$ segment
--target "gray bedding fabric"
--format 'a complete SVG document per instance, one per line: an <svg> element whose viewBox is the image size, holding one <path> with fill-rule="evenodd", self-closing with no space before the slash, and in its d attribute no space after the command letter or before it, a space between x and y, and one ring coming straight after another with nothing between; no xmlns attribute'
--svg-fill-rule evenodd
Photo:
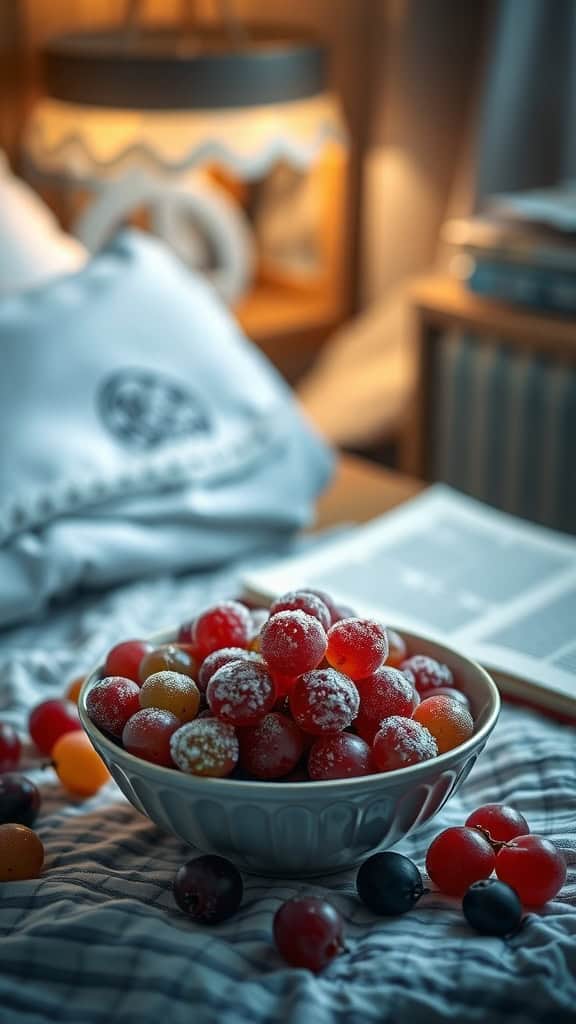
<svg viewBox="0 0 576 1024"><path fill-rule="evenodd" d="M548 836L564 850L570 867L566 888L543 912L529 914L519 934L508 940L476 936L467 926L457 903L432 891L404 918L379 920L355 897L353 872L322 879L273 881L246 875L244 904L234 919L211 929L192 925L176 908L170 891L174 872L194 851L157 829L127 803L112 782L95 798L76 803L65 797L50 769L41 773L30 761L26 767L40 783L45 803L36 827L47 848L47 862L41 879L0 885L0 1024L39 1024L50 1021L74 1024L189 1024L249 1022L253 1024L329 1024L471 1022L567 1022L576 1020L576 739L574 729L527 710L506 705L492 738L465 785L434 821L398 847L423 866L426 847L441 827L462 823L470 811L485 801L513 802L528 818L534 831ZM70 678L90 667L112 642L154 631L190 616L198 605L234 590L234 572L142 583L76 602L31 625L0 634L0 717L25 729L27 710L41 699L60 694ZM283 899L302 893L327 896L341 910L346 926L348 949L320 976L285 966L270 941L273 916Z"/></svg>

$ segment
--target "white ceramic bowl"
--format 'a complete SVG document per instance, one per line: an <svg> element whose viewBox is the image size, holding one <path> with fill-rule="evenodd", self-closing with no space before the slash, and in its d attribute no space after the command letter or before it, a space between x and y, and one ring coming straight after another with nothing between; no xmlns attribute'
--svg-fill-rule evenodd
<svg viewBox="0 0 576 1024"><path fill-rule="evenodd" d="M387 849L435 815L467 777L495 725L500 709L499 692L489 675L480 666L447 647L400 630L411 651L427 654L449 665L469 699L475 720L475 734L462 745L436 758L401 770L350 779L318 782L260 782L196 777L146 762L124 751L91 723L86 710L86 697L92 685L103 675L101 666L86 679L79 698L79 715L91 741L108 766L113 777L131 804L163 829L173 833L202 852L216 853L228 858L246 872L272 876L310 876L340 871L355 865L370 854ZM176 632L165 632L152 638L157 643L172 641Z"/></svg>

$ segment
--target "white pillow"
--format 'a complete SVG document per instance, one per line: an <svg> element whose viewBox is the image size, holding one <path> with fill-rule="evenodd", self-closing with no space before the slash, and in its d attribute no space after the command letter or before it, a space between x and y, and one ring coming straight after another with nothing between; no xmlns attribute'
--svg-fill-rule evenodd
<svg viewBox="0 0 576 1024"><path fill-rule="evenodd" d="M53 277L74 271L83 266L89 257L83 245L68 235L61 231L53 214L39 196L27 185L12 174L4 155L0 149L0 296L5 296L30 289L45 283Z"/></svg>

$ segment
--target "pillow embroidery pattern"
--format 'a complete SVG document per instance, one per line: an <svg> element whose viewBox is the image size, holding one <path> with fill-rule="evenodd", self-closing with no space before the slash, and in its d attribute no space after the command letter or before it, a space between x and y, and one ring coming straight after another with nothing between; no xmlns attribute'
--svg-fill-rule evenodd
<svg viewBox="0 0 576 1024"><path fill-rule="evenodd" d="M126 369L114 373L105 379L98 393L98 408L103 426L119 441L130 448L151 449L176 439L210 433L213 428L207 412L198 396L190 389L173 380L167 375L140 369Z"/></svg>

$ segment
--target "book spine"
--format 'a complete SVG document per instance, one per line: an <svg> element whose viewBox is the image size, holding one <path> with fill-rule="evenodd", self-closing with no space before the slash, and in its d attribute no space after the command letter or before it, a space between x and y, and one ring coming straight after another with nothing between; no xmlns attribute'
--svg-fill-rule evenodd
<svg viewBox="0 0 576 1024"><path fill-rule="evenodd" d="M503 262L476 260L466 282L471 291L480 295L528 306L542 310L576 314L576 273L515 265Z"/></svg>

